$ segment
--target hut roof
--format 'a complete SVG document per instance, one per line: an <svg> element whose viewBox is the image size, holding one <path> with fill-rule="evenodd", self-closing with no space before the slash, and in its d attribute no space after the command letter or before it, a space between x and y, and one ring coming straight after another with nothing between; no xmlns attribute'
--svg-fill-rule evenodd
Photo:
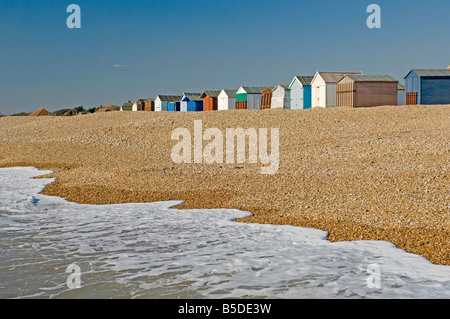
<svg viewBox="0 0 450 319"><path fill-rule="evenodd" d="M387 75L367 75L353 74L349 74L351 75L346 75L347 77L356 82L398 82L398 80L397 80L391 76Z"/></svg>
<svg viewBox="0 0 450 319"><path fill-rule="evenodd" d="M218 97L221 92L222 91L204 91L202 95L201 94L201 98L210 97Z"/></svg>
<svg viewBox="0 0 450 319"><path fill-rule="evenodd" d="M49 113L46 109L43 108L41 108L37 110L29 115L30 116L45 116L50 115L50 111Z"/></svg>
<svg viewBox="0 0 450 319"><path fill-rule="evenodd" d="M295 79L297 80L304 86L310 86L312 81L314 78L314 76L295 76L294 81Z"/></svg>
<svg viewBox="0 0 450 319"><path fill-rule="evenodd" d="M159 98L162 102L166 102L179 101L181 100L182 96L170 95L159 95L155 98Z"/></svg>
<svg viewBox="0 0 450 319"><path fill-rule="evenodd" d="M225 92L228 97L231 98L235 98L236 96L236 90L223 89L221 92Z"/></svg>
<svg viewBox="0 0 450 319"><path fill-rule="evenodd" d="M261 93L264 94L268 93L272 93L274 89L273 87L269 87L265 88Z"/></svg>
<svg viewBox="0 0 450 319"><path fill-rule="evenodd" d="M252 94L258 94L263 93L261 92L267 88L268 87L254 87L242 86L244 87L240 87L247 93Z"/></svg>
<svg viewBox="0 0 450 319"><path fill-rule="evenodd" d="M399 83L398 84L398 90L402 91L406 90L405 86L403 84Z"/></svg>
<svg viewBox="0 0 450 319"><path fill-rule="evenodd" d="M204 99L200 96L202 96L202 93L183 93L182 99L186 98L186 97L191 101L201 101Z"/></svg>
<svg viewBox="0 0 450 319"><path fill-rule="evenodd" d="M317 74L321 76L325 82L330 83L336 83L344 77L344 76L354 74L358 74L362 75L362 72L318 72Z"/></svg>
<svg viewBox="0 0 450 319"><path fill-rule="evenodd" d="M437 76L442 77L450 77L450 69L412 69L405 78L412 72L414 72L420 77L433 77Z"/></svg>
<svg viewBox="0 0 450 319"><path fill-rule="evenodd" d="M282 88L286 90L290 90L290 89L289 85L277 85L277 86L273 88L273 92L274 91L279 88Z"/></svg>

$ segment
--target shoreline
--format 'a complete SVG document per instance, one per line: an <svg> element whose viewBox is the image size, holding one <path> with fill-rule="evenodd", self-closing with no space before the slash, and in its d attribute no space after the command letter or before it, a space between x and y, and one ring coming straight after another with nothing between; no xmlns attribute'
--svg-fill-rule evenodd
<svg viewBox="0 0 450 319"><path fill-rule="evenodd" d="M42 170L49 169L55 172L42 178L55 177L56 181L46 186L42 193L82 204L110 204L175 200L185 201L175 209L235 209L250 212L253 216L235 221L279 225L288 225L318 229L329 233L328 239L333 242L363 240L387 241L408 252L420 255L435 264L450 265L449 188L448 170L450 106L418 106L414 107L384 107L354 110L264 111L245 111L205 112L201 114L179 114L143 112L136 114L105 113L69 118L1 118L0 124L0 158L0 167L32 166ZM176 142L170 140L170 132L177 127L192 128L193 119L202 119L205 127L280 127L280 171L272 176L261 176L256 165L212 164L174 164L170 159L170 150Z"/></svg>

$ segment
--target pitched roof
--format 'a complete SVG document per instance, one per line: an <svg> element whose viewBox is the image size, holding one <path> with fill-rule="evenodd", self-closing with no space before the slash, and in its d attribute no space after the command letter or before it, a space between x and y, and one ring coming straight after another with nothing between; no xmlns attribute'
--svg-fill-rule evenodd
<svg viewBox="0 0 450 319"><path fill-rule="evenodd" d="M274 88L272 87L268 87L264 89L261 93L270 93L271 94L273 92Z"/></svg>
<svg viewBox="0 0 450 319"><path fill-rule="evenodd" d="M222 92L220 91L204 91L202 95L201 94L201 98L210 97L218 97L218 95Z"/></svg>
<svg viewBox="0 0 450 319"><path fill-rule="evenodd" d="M362 75L362 72L318 72L317 74L321 76L325 82L330 83L336 83L344 77L344 76L354 74L358 74Z"/></svg>
<svg viewBox="0 0 450 319"><path fill-rule="evenodd" d="M124 103L122 107L132 107L134 104L134 102L126 102L128 103Z"/></svg>
<svg viewBox="0 0 450 319"><path fill-rule="evenodd" d="M303 86L310 86L312 81L314 78L314 76L295 76L294 80L298 80Z"/></svg>
<svg viewBox="0 0 450 319"><path fill-rule="evenodd" d="M432 77L437 76L446 77L450 77L450 69L412 69L405 78L412 72L414 72L420 77Z"/></svg>
<svg viewBox="0 0 450 319"><path fill-rule="evenodd" d="M183 93L182 99L186 98L186 97L191 101L201 101L204 99L200 97L203 95L200 93Z"/></svg>
<svg viewBox="0 0 450 319"><path fill-rule="evenodd" d="M286 90L290 90L290 87L287 85L277 85L277 86L273 88L273 91L280 87Z"/></svg>
<svg viewBox="0 0 450 319"><path fill-rule="evenodd" d="M402 91L406 90L405 86L403 84L399 83L398 84L398 90Z"/></svg>
<svg viewBox="0 0 450 319"><path fill-rule="evenodd" d="M242 88L244 89L246 93L253 94L260 94L263 90L267 88L268 87L253 87L243 86Z"/></svg>
<svg viewBox="0 0 450 319"><path fill-rule="evenodd" d="M387 75L366 75L354 74L350 74L345 76L356 82L398 82L398 80L397 80L391 76Z"/></svg>
<svg viewBox="0 0 450 319"><path fill-rule="evenodd" d="M158 96L154 99L156 100L158 98L163 102L167 102L180 101L182 97L183 96L169 95L156 95Z"/></svg>
<svg viewBox="0 0 450 319"><path fill-rule="evenodd" d="M236 96L236 90L224 89L220 92L222 93L223 92L230 98L235 98Z"/></svg>
<svg viewBox="0 0 450 319"><path fill-rule="evenodd" d="M50 115L50 111L49 113L46 109L42 108L41 108L37 110L28 116L45 116Z"/></svg>

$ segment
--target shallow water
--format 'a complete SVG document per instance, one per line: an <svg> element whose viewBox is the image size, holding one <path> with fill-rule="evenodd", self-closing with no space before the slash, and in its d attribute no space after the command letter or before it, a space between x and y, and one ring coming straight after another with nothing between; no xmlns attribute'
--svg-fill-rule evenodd
<svg viewBox="0 0 450 319"><path fill-rule="evenodd" d="M249 216L249 213L235 210L194 210L182 211L170 208L180 202L92 206L70 203L63 199L38 194L53 179L31 179L51 172L28 168L0 168L0 298L254 298L450 298L450 267L434 265L422 257L407 253L386 242L369 241L333 243L325 239L326 233L318 230L296 227L235 223L234 219ZM69 266L79 269L79 273L65 272ZM78 277L80 289L72 289L76 286Z"/></svg>

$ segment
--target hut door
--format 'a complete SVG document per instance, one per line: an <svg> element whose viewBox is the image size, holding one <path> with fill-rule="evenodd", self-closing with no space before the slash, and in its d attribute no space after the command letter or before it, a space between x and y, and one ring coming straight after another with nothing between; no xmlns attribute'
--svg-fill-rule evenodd
<svg viewBox="0 0 450 319"><path fill-rule="evenodd" d="M316 87L316 95L317 97L316 106L320 106L320 87Z"/></svg>
<svg viewBox="0 0 450 319"><path fill-rule="evenodd" d="M418 93L416 92L407 92L406 95L406 104L409 105L417 105L417 99Z"/></svg>

